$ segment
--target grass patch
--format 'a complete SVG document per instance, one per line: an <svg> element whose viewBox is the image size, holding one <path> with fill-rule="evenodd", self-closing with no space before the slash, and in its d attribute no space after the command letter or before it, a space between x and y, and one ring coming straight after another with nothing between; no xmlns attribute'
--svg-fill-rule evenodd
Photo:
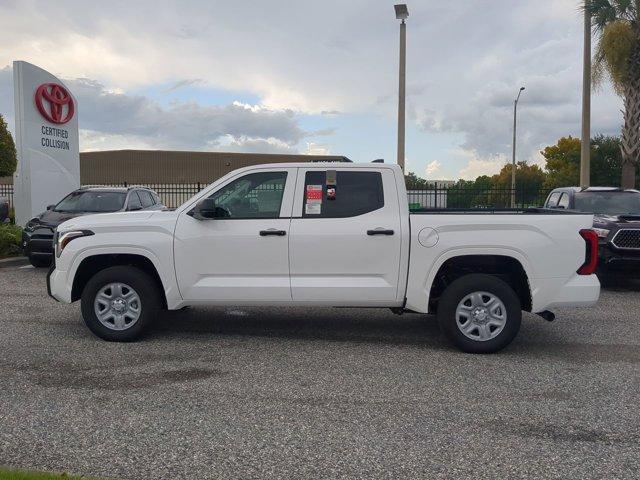
<svg viewBox="0 0 640 480"><path fill-rule="evenodd" d="M55 474L40 472L34 472L5 469L0 468L0 480L82 480L92 480L87 477L80 477L68 475L64 473L60 474Z"/></svg>
<svg viewBox="0 0 640 480"><path fill-rule="evenodd" d="M20 246L22 234L22 229L18 226L8 223L2 223L0 226L0 258L5 257L18 255L22 254Z"/></svg>

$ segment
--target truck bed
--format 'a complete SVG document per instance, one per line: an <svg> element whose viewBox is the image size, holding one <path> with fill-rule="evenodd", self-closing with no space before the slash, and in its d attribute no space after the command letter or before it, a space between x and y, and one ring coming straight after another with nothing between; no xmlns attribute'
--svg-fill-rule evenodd
<svg viewBox="0 0 640 480"><path fill-rule="evenodd" d="M570 214L575 215L585 215L585 213L572 210L556 209L550 209L539 207L529 207L527 208L472 208L468 209L446 208L447 209L429 208L411 209L410 214L424 215L425 214L439 214L443 215L456 214L529 214L562 215Z"/></svg>

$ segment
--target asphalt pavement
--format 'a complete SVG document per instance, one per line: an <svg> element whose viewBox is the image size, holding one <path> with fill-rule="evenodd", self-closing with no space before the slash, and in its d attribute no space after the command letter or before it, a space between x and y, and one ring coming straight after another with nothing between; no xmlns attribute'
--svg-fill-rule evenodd
<svg viewBox="0 0 640 480"><path fill-rule="evenodd" d="M527 313L517 340L500 354L480 356L460 353L446 344L433 317L414 314L398 316L381 309L196 308L164 314L146 340L130 344L105 343L92 335L82 322L78 304L61 305L46 296L44 270L16 267L0 269L0 465L120 479L301 478L530 478L640 478L640 286L625 282L604 292L596 308L558 310L553 324Z"/></svg>

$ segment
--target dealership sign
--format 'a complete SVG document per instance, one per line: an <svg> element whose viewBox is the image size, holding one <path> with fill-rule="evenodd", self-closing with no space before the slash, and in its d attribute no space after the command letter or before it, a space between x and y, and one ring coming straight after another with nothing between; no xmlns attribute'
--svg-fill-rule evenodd
<svg viewBox="0 0 640 480"><path fill-rule="evenodd" d="M16 128L16 144L18 152L18 167L14 178L16 219L17 224L23 225L31 218L44 210L47 205L54 204L71 191L80 186L77 108L77 102L66 86L57 78L45 70L23 61L17 61L13 63Z"/></svg>

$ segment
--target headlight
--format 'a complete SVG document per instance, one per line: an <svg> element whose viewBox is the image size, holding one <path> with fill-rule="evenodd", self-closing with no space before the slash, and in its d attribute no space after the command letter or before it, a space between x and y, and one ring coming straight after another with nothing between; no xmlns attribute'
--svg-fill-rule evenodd
<svg viewBox="0 0 640 480"><path fill-rule="evenodd" d="M598 237L602 238L606 238L608 235L610 231L611 230L599 228L593 228L593 229L596 233Z"/></svg>
<svg viewBox="0 0 640 480"><path fill-rule="evenodd" d="M88 230L70 230L72 231L60 232L55 233L55 247L56 257L60 257L61 254L65 247L73 240L81 237L94 235L94 233Z"/></svg>
<svg viewBox="0 0 640 480"><path fill-rule="evenodd" d="M28 232L33 232L37 226L38 225L36 221L36 219L32 219L26 224L24 230Z"/></svg>

